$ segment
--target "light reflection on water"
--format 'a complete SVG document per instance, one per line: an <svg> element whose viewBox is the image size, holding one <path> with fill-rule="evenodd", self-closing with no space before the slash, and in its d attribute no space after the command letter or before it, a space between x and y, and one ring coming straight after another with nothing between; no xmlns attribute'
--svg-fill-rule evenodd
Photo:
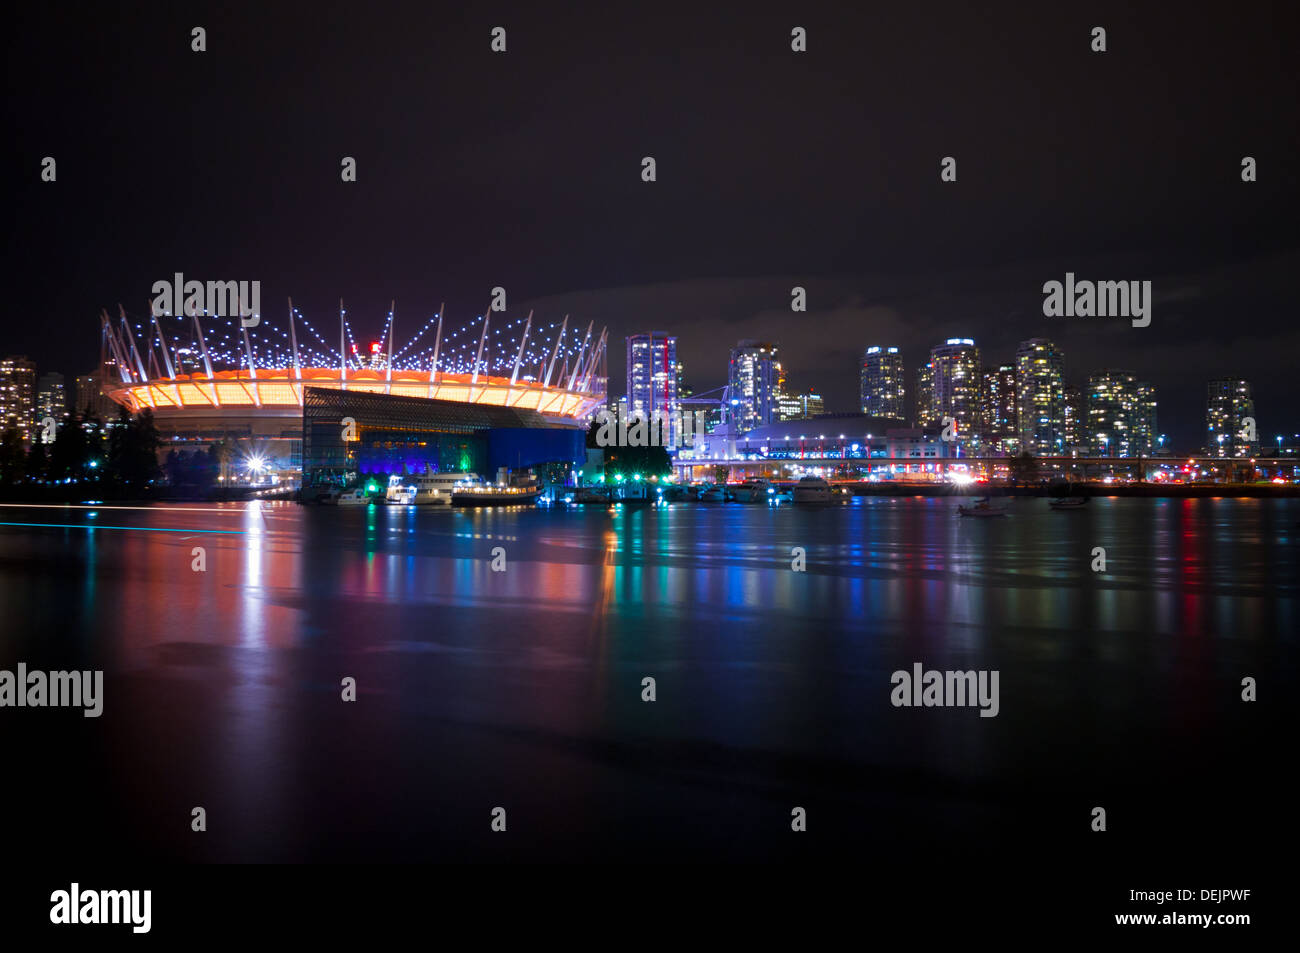
<svg viewBox="0 0 1300 953"><path fill-rule="evenodd" d="M175 532L14 528L0 530L0 665L50 660L107 670L111 737L137 771L182 800L196 787L225 798L235 832L230 857L261 857L300 849L377 797L396 818L415 801L459 803L487 784L538 786L539 811L566 814L576 793L626 785L634 751L676 760L714 751L688 771L731 793L815 779L832 796L853 796L863 771L918 772L947 784L1023 785L1029 763L1050 777L1141 768L1141 758L1107 755L1118 736L1178 751L1198 744L1197 734L1240 718L1232 686L1244 670L1294 682L1297 591L1295 531L1300 501L1096 499L1085 513L1053 513L1041 499L1016 499L1006 521L957 520L950 499L860 499L837 509L688 506L610 512L603 508L481 510L299 507L294 505L167 507L111 513L113 523ZM967 711L906 711L888 705L889 673L919 661L932 668L999 669L1003 713L986 721ZM338 701L343 676L359 680L356 709ZM32 509L22 521L71 522L66 511ZM652 707L639 700L643 676L657 678L659 699ZM1107 573L1089 570L1095 545L1106 548ZM207 572L191 571L193 546L207 549ZM507 550L506 572L490 569L494 546ZM807 571L791 571L793 547L806 549ZM315 797L308 819L293 819ZM198 534L239 528L243 535Z"/></svg>

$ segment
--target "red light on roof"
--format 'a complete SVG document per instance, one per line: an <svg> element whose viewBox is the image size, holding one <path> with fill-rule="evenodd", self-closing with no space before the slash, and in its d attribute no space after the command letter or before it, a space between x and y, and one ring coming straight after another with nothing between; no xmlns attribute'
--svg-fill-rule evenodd
<svg viewBox="0 0 1300 953"><path fill-rule="evenodd" d="M371 347L371 354L379 354L381 346L379 342L372 342Z"/></svg>

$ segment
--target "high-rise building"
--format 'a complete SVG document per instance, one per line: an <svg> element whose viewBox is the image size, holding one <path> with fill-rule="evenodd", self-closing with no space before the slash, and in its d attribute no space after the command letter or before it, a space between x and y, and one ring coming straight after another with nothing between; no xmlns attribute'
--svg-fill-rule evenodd
<svg viewBox="0 0 1300 953"><path fill-rule="evenodd" d="M978 442L981 416L980 393L981 376L978 349L971 338L950 338L944 344L932 348L930 358L930 407L928 418L931 424L943 425L946 417L956 421L957 442L966 446Z"/></svg>
<svg viewBox="0 0 1300 953"><path fill-rule="evenodd" d="M928 359L918 369L917 378L916 428L924 428L932 426L938 423L938 418L934 416L934 396L933 377L934 371L932 361Z"/></svg>
<svg viewBox="0 0 1300 953"><path fill-rule="evenodd" d="M1155 429L1155 405L1154 388L1149 383L1138 380L1132 373L1121 370L1105 370L1089 377L1087 392L1087 434L1092 456L1131 457L1152 455Z"/></svg>
<svg viewBox="0 0 1300 953"><path fill-rule="evenodd" d="M1145 381L1136 381L1135 386L1135 400L1133 430L1135 451L1142 456L1153 456L1162 450L1159 440L1157 414L1157 403L1154 385Z"/></svg>
<svg viewBox="0 0 1300 953"><path fill-rule="evenodd" d="M731 352L728 380L728 397L734 433L744 433L778 420L779 366L777 359L778 345L754 340L741 340Z"/></svg>
<svg viewBox="0 0 1300 953"><path fill-rule="evenodd" d="M777 417L780 421L802 419L803 415L803 403L798 394L789 393L782 389L777 395Z"/></svg>
<svg viewBox="0 0 1300 953"><path fill-rule="evenodd" d="M1207 404L1206 417L1207 437L1205 449L1207 454L1228 457L1246 457L1258 453L1257 427L1249 426L1254 424L1255 413L1251 385L1248 381L1239 379L1218 379L1207 382Z"/></svg>
<svg viewBox="0 0 1300 953"><path fill-rule="evenodd" d="M860 403L862 412L869 416L905 420L905 385L903 361L898 347L870 346L865 351L861 369L860 386Z"/></svg>
<svg viewBox="0 0 1300 953"><path fill-rule="evenodd" d="M676 337L661 331L629 336L626 340L627 351L626 376L627 411L633 417L640 416L653 420L658 415L666 415L669 429L667 436L670 448L677 445L680 408L678 390L680 370L676 355Z"/></svg>
<svg viewBox="0 0 1300 953"><path fill-rule="evenodd" d="M1064 451L1064 406L1063 361L1061 353L1049 339L1035 338L1019 343L1016 354L1016 388L1017 414L1021 451L1042 455L1061 455Z"/></svg>
<svg viewBox="0 0 1300 953"><path fill-rule="evenodd" d="M782 392L779 399L779 417L780 421L804 419L824 414L824 402L822 397L811 389L806 392L798 393Z"/></svg>
<svg viewBox="0 0 1300 953"><path fill-rule="evenodd" d="M30 442L36 406L36 369L34 363L24 356L11 356L0 359L0 432L16 428L25 443Z"/></svg>
<svg viewBox="0 0 1300 953"><path fill-rule="evenodd" d="M48 417L60 422L67 411L67 396L63 374L52 372L40 376L37 383L36 404L36 419L38 423Z"/></svg>
<svg viewBox="0 0 1300 953"><path fill-rule="evenodd" d="M1014 365L1006 364L984 369L981 390L981 443L991 453L1017 454L1019 435L1017 422L1015 372Z"/></svg>
<svg viewBox="0 0 1300 953"><path fill-rule="evenodd" d="M1077 387L1066 385L1063 389L1063 441L1066 454L1073 456L1086 455L1091 452L1091 443L1089 433L1086 395Z"/></svg>

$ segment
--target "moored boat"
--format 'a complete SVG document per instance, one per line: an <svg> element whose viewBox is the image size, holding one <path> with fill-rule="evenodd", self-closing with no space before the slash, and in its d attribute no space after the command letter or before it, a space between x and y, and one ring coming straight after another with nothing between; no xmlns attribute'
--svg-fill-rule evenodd
<svg viewBox="0 0 1300 953"><path fill-rule="evenodd" d="M1067 497L1049 501L1049 508L1056 510L1077 510L1083 508L1087 503L1088 497Z"/></svg>
<svg viewBox="0 0 1300 953"><path fill-rule="evenodd" d="M726 502L729 498L728 490L725 485L716 485L703 488L700 492L699 497L700 502Z"/></svg>
<svg viewBox="0 0 1300 953"><path fill-rule="evenodd" d="M804 476L795 486L793 492L793 502L797 504L824 504L833 502L835 498L828 482L822 478L814 476Z"/></svg>
<svg viewBox="0 0 1300 953"><path fill-rule="evenodd" d="M465 472L448 472L446 473L428 473L416 476L393 475L390 479L385 499L389 503L401 505L447 505L451 503L452 491L461 484L477 482L476 474Z"/></svg>
<svg viewBox="0 0 1300 953"><path fill-rule="evenodd" d="M772 487L769 481L759 478L746 480L730 488L735 501L741 503L767 503L772 493Z"/></svg>
<svg viewBox="0 0 1300 953"><path fill-rule="evenodd" d="M450 501L454 506L473 507L520 505L533 505L540 495L540 487L536 484L531 484L516 486L485 484L461 484L450 492Z"/></svg>
<svg viewBox="0 0 1300 953"><path fill-rule="evenodd" d="M974 499L971 506L958 505L958 516L965 517L988 518L995 517L1004 517L1006 513L1005 508L993 506L988 497Z"/></svg>

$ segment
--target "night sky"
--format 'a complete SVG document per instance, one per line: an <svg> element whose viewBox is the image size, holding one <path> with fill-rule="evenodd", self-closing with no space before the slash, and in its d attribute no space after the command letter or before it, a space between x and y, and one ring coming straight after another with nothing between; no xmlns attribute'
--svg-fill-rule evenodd
<svg viewBox="0 0 1300 953"><path fill-rule="evenodd" d="M400 340L446 301L450 320L481 313L495 284L507 288L511 316L535 307L548 322L565 314L611 328L611 389L622 392L623 335L652 328L678 333L689 382L699 391L725 383L727 348L743 336L778 340L793 388L818 387L831 411L856 410L859 356L868 343L902 346L910 380L930 346L949 336L975 337L986 363L1010 362L1017 340L1048 335L1064 349L1068 383L1104 366L1124 367L1157 384L1161 427L1182 450L1196 445L1204 422L1204 380L1241 375L1254 382L1261 439L1300 431L1293 381L1300 341L1293 316L1300 265L1295 4L1006 4L588 4L269 4L261 5L21 5L5 29L6 306L0 319L0 354L28 353L42 372L86 373L98 355L98 310L143 312L152 282L181 271L191 278L261 280L264 319L283 321L286 295L317 325L327 327L342 296L359 332L377 334L395 297ZM1041 285L1068 272L1099 280L1153 280L1153 324L1133 329L1124 319L1044 318ZM808 288L809 313L790 313L790 286ZM357 158L358 182L340 182L341 157ZM941 157L957 158L958 182L940 182ZM792 27L808 29L808 53L790 51ZM191 52L191 27L207 28L207 53ZM1092 27L1106 27L1108 52L1090 51ZM493 26L507 29L507 53L489 50ZM1241 182L1240 160L1258 160L1258 182ZM656 158L658 182L641 181L641 157ZM42 157L56 157L57 182L40 181Z"/></svg>

